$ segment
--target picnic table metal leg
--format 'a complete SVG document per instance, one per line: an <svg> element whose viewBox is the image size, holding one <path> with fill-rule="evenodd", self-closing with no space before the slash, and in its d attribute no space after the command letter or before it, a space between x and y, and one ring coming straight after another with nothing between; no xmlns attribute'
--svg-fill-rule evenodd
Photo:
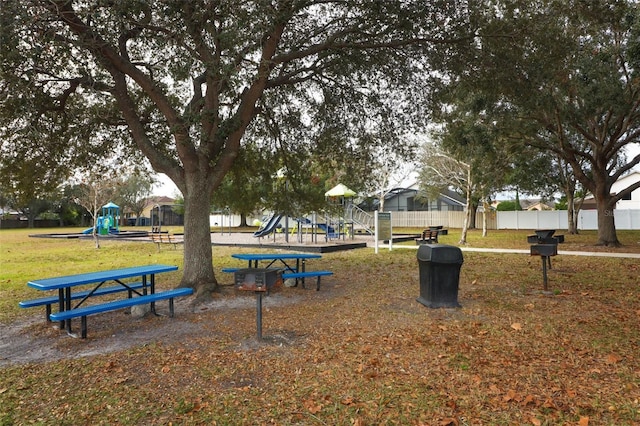
<svg viewBox="0 0 640 426"><path fill-rule="evenodd" d="M65 290L65 309L63 310L70 310L71 308L71 287L66 287ZM68 319L67 321L66 319L66 328L68 333L72 333L71 324L72 319Z"/></svg>
<svg viewBox="0 0 640 426"><path fill-rule="evenodd" d="M86 339L87 335L87 318L86 316L82 316L81 319L81 338Z"/></svg>
<svg viewBox="0 0 640 426"><path fill-rule="evenodd" d="M155 293L155 274L150 274L150 291L152 295ZM151 308L151 312L156 315L155 302L151 302L150 306Z"/></svg>
<svg viewBox="0 0 640 426"><path fill-rule="evenodd" d="M301 261L302 265L301 268L301 272L303 272L304 273L306 269L306 259L302 259ZM305 279L303 276L301 279L302 284L302 288L305 289L306 289L305 283Z"/></svg>
<svg viewBox="0 0 640 426"><path fill-rule="evenodd" d="M59 297L59 304L58 308L59 312L61 312L65 310L65 291L63 288L59 288L61 289L58 289ZM60 321L59 327L61 330L65 328L65 321ZM49 321L49 317L50 313L48 313L47 318Z"/></svg>
<svg viewBox="0 0 640 426"><path fill-rule="evenodd" d="M174 317L174 300L175 299L171 298L169 300L169 307L170 317Z"/></svg>

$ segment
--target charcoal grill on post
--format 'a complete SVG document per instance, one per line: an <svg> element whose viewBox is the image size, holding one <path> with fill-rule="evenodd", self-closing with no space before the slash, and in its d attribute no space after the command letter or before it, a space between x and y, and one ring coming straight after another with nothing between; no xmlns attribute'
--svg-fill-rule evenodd
<svg viewBox="0 0 640 426"><path fill-rule="evenodd" d="M533 255L541 256L542 262L543 281L544 285L544 291L548 291L547 264L549 269L551 269L551 257L558 255L558 244L564 241L564 236L560 235L554 237L555 230L536 230L535 235L527 236L528 243L532 244L530 248L530 254Z"/></svg>
<svg viewBox="0 0 640 426"><path fill-rule="evenodd" d="M237 290L248 291L253 291L256 295L256 315L257 337L258 341L262 339L262 297L264 293L268 293L277 283L282 283L282 278L279 270L274 269L254 268L247 268L237 270L234 275L235 287Z"/></svg>

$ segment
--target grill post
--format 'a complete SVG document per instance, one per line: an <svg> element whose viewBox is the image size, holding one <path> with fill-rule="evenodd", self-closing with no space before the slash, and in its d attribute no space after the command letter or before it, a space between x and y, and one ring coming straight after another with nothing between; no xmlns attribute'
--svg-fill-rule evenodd
<svg viewBox="0 0 640 426"><path fill-rule="evenodd" d="M551 257L558 255L558 244L564 242L564 236L560 235L554 237L555 230L536 230L535 235L531 235L526 238L531 245L530 252L532 256L536 255L541 257L544 289L544 292L548 292L548 277L547 270L552 268L551 261Z"/></svg>
<svg viewBox="0 0 640 426"><path fill-rule="evenodd" d="M546 256L541 256L542 262L543 279L544 289L545 292L548 291L548 286L547 267L547 259L551 260L550 259L550 257Z"/></svg>
<svg viewBox="0 0 640 426"><path fill-rule="evenodd" d="M257 339L260 340L262 339L262 298L263 292L261 291L255 291L257 299L256 303L256 317L257 335Z"/></svg>

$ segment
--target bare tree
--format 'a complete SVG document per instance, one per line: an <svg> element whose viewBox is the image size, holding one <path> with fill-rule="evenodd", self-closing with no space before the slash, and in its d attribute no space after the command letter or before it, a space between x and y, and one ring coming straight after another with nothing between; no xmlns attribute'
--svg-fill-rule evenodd
<svg viewBox="0 0 640 426"><path fill-rule="evenodd" d="M97 220L101 207L109 201L116 193L118 185L117 179L111 178L98 171L94 170L87 173L80 181L80 185L83 189L82 194L75 198L76 203L87 209L92 216L93 224L93 229L92 233L95 243L95 248L100 249L100 239L97 227Z"/></svg>
<svg viewBox="0 0 640 426"><path fill-rule="evenodd" d="M465 216L459 244L466 244L467 233L471 218L472 211L471 204L474 191L475 182L472 178L472 170L471 165L455 158L446 153L434 144L427 144L424 149L422 159L424 165L419 176L420 185L430 197L436 197L443 189L451 188L465 194L466 199L465 208Z"/></svg>
<svg viewBox="0 0 640 426"><path fill-rule="evenodd" d="M136 173L127 176L122 180L117 192L116 196L119 202L121 209L128 208L136 215L136 226L140 225L139 220L142 213L148 202L148 200L152 193L153 186L156 182L155 178L148 174Z"/></svg>
<svg viewBox="0 0 640 426"><path fill-rule="evenodd" d="M379 202L378 211L384 211L385 197L393 190L397 188L410 177L411 173L415 171L415 163L406 161L406 159L402 158L396 153L388 151L381 152L373 166L372 175L369 184L369 189L376 194Z"/></svg>

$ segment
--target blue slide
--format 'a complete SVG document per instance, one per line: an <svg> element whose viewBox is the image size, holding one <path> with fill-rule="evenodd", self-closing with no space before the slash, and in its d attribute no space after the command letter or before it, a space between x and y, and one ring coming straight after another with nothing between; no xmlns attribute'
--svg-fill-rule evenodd
<svg viewBox="0 0 640 426"><path fill-rule="evenodd" d="M265 226L254 233L254 237L262 237L267 235L275 231L276 228L282 218L282 215L273 215L268 221Z"/></svg>
<svg viewBox="0 0 640 426"><path fill-rule="evenodd" d="M338 238L338 236L335 230L332 226L327 226L326 224L322 223L318 223L317 225L319 229L325 232L328 238Z"/></svg>

